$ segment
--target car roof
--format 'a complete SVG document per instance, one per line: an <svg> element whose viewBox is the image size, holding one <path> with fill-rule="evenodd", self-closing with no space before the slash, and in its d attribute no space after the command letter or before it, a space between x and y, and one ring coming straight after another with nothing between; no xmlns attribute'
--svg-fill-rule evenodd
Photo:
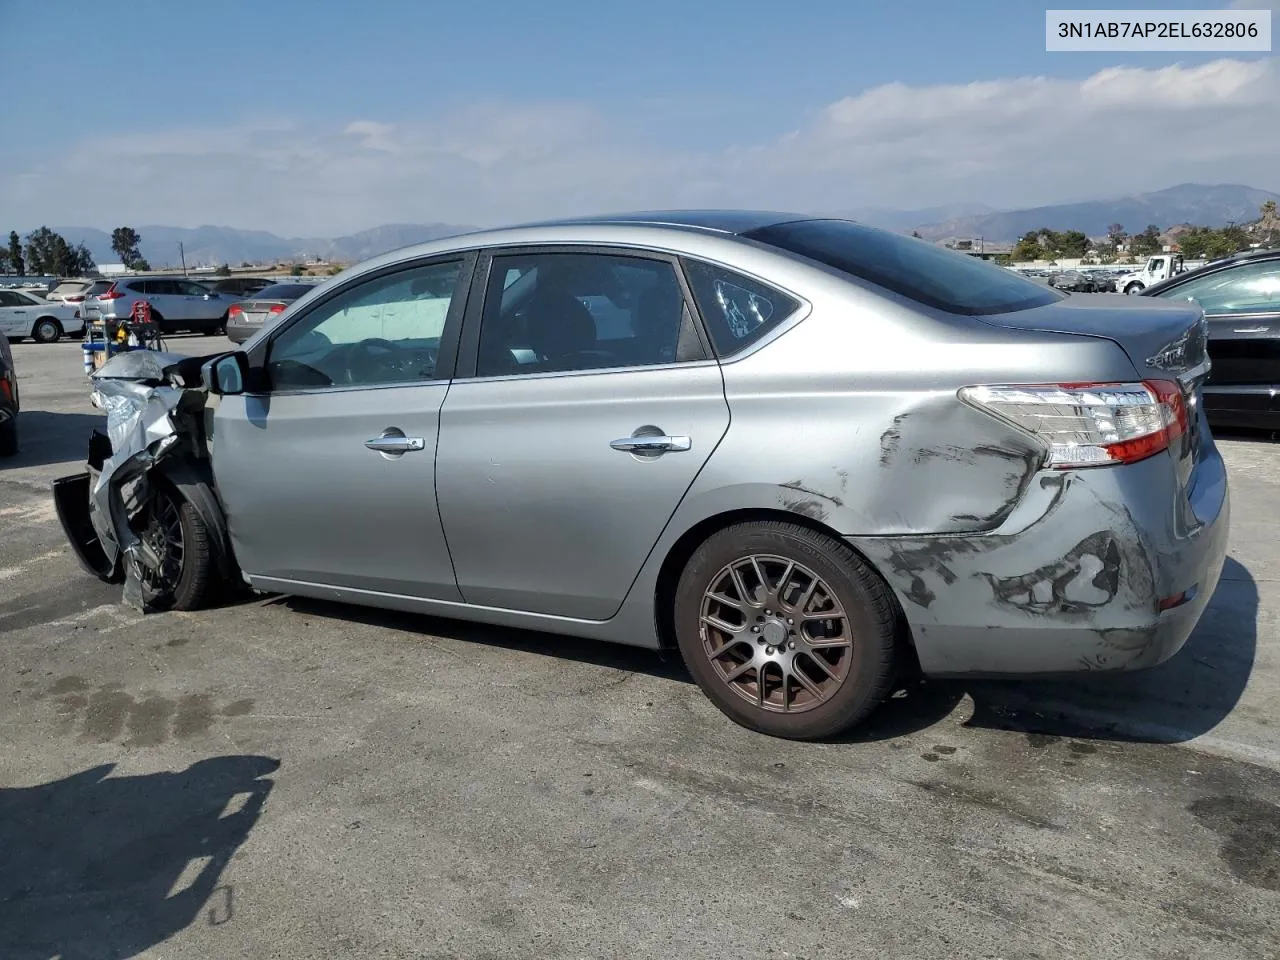
<svg viewBox="0 0 1280 960"><path fill-rule="evenodd" d="M666 210L603 214L546 220L516 225L520 227L532 227L592 225L605 224L679 227L730 234L741 234L772 225L816 218L811 215L774 211L719 209L701 209L697 210Z"/></svg>
<svg viewBox="0 0 1280 960"><path fill-rule="evenodd" d="M1243 264L1261 260L1275 259L1280 260L1280 247L1261 250L1250 250L1210 262L1198 268L1178 274L1146 287L1141 293L1147 296L1151 296L1180 285L1191 279L1228 269Z"/></svg>

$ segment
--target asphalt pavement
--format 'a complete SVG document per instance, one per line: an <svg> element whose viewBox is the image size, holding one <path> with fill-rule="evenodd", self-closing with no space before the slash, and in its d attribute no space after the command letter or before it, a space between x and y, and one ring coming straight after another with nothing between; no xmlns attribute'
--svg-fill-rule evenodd
<svg viewBox="0 0 1280 960"><path fill-rule="evenodd" d="M1232 481L1233 527L1226 573L1195 635L1176 659L1145 674L1057 683L936 682L905 690L846 742L802 745L751 734L722 718L672 657L556 637L272 596L204 612L139 615L78 567L56 521L49 481L80 469L89 430L102 416L90 405L77 343L13 346L23 402L21 455L0 465L0 956L8 960L111 960L128 957L645 958L1277 958L1280 946L1280 444L1249 437L1220 438ZM226 340L180 336L169 346L193 354L227 347Z"/></svg>

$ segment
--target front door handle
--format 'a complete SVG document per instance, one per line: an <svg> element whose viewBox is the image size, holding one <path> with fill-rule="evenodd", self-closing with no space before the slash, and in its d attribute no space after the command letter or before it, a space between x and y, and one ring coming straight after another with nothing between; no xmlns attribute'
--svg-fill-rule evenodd
<svg viewBox="0 0 1280 960"><path fill-rule="evenodd" d="M611 448L618 451L639 453L654 452L684 452L691 450L691 439L687 436L669 436L661 435L651 436L640 435L610 441Z"/></svg>
<svg viewBox="0 0 1280 960"><path fill-rule="evenodd" d="M421 451L425 449L425 439L420 437L407 437L400 431L393 428L385 431L379 436L365 441L364 446L369 449L387 456L393 457L408 452Z"/></svg>

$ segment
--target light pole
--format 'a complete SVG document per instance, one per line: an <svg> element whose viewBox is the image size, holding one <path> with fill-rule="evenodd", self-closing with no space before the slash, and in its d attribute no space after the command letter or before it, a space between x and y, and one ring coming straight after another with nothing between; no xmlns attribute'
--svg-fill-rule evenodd
<svg viewBox="0 0 1280 960"><path fill-rule="evenodd" d="M179 241L178 243L180 251L180 255L184 276L187 276L187 268L185 258L185 252L183 242Z"/></svg>

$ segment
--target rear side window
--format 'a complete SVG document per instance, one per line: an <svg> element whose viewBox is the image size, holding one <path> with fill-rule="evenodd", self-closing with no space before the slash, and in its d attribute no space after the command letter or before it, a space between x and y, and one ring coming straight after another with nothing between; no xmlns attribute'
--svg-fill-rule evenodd
<svg viewBox="0 0 1280 960"><path fill-rule="evenodd" d="M765 336L799 308L799 302L785 293L753 279L721 267L696 261L685 261L685 269L694 297L718 356L724 357L734 354Z"/></svg>
<svg viewBox="0 0 1280 960"><path fill-rule="evenodd" d="M1063 295L1005 269L970 256L944 249L929 242L843 220L807 220L772 225L746 233L746 237L812 260L878 286L916 302L949 313L974 316L1008 313L1040 306L1062 299Z"/></svg>

